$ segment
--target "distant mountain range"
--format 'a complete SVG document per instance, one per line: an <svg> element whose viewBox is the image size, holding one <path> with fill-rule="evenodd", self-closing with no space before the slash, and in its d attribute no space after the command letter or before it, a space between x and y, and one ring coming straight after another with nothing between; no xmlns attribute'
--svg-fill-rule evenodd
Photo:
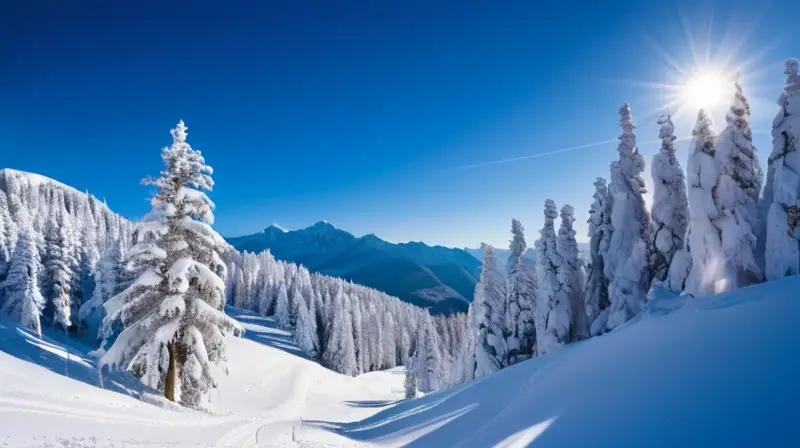
<svg viewBox="0 0 800 448"><path fill-rule="evenodd" d="M480 271L481 262L467 251L439 246L429 246L421 242L391 243L381 239L373 234L357 237L323 220L303 229L288 231L274 224L255 234L227 239L230 244L240 251L258 252L269 249L276 259L302 264L312 271L343 278L380 290L413 304L430 309L432 313L447 313L465 311L473 299L474 291Z"/></svg>

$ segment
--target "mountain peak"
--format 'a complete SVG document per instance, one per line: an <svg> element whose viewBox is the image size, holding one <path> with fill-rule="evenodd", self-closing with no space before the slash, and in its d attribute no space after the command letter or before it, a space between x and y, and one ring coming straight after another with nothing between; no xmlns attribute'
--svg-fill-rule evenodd
<svg viewBox="0 0 800 448"><path fill-rule="evenodd" d="M264 232L266 232L272 229L278 230L284 233L289 232L285 228L276 223L272 223L266 228L265 228Z"/></svg>
<svg viewBox="0 0 800 448"><path fill-rule="evenodd" d="M317 222L306 228L306 230L323 231L338 230L338 229L327 221L326 220L322 220Z"/></svg>

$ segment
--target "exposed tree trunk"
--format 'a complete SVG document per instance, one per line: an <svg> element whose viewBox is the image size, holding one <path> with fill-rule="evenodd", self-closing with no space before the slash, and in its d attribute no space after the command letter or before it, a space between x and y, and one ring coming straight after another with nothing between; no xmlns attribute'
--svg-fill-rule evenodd
<svg viewBox="0 0 800 448"><path fill-rule="evenodd" d="M164 397L175 403L175 385L177 357L176 350L174 341L167 344L169 358L168 369L165 382Z"/></svg>

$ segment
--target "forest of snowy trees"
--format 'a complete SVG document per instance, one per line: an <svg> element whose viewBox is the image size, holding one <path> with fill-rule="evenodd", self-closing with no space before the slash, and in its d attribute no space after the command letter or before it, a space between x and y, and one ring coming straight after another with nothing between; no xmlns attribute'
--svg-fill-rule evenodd
<svg viewBox="0 0 800 448"><path fill-rule="evenodd" d="M110 253L125 253L134 225L115 213L95 197L45 178L8 169L0 170L0 280L0 305L5 311L21 321L25 327L38 331L42 321L73 333L82 334L92 325L97 328L98 320L91 321L88 307L98 279L97 275Z"/></svg>
<svg viewBox="0 0 800 448"><path fill-rule="evenodd" d="M628 103L619 110L621 131L617 159L610 164L610 181L598 177L588 217L590 250L587 264L577 256L573 208L567 204L559 210L553 200L545 201L543 226L536 241L536 269L512 262L509 274L498 271L491 246L486 246L483 268L467 321L469 328L451 367L464 381L480 377L534 356L543 355L563 345L605 333L630 320L644 308L653 285L672 292L697 296L719 293L800 272L800 135L800 76L796 59L786 62L786 85L777 103L782 107L773 124L773 149L767 163L766 183L752 138L749 104L737 76L731 80L734 94L727 112L725 127L717 136L710 116L700 109L692 135L686 173L675 156L675 129L669 112L659 118L661 147L652 159L653 203L649 212L645 205L644 159L637 149L634 118ZM512 220L511 253L516 254L527 246L520 221ZM527 316L532 316L533 330L529 336ZM407 382L407 388L420 384L417 379Z"/></svg>
<svg viewBox="0 0 800 448"><path fill-rule="evenodd" d="M603 335L630 320L645 307L653 286L692 297L727 291L800 272L800 77L797 60L786 62L786 83L778 102L781 108L773 124L773 147L764 173L752 140L749 103L738 79L731 79L734 92L723 129L718 135L708 113L698 112L685 169L676 158L675 127L669 112L658 118L660 147L651 164L653 203L648 211L644 201L646 163L638 149L633 114L628 103L619 108L620 135L616 158L610 165L609 179L597 178L588 215L590 250L586 261L578 256L574 207L545 200L542 224L532 245L520 220L511 220L510 258L501 270L490 245L484 245L483 269L468 313L437 317L379 291L336 278L310 273L305 267L277 260L269 253L237 252L212 229L214 204L205 193L213 188L212 169L187 141L187 128L181 121L172 131L173 143L162 150L163 171L145 182L155 188L151 212L136 225L113 213L98 199L46 178L10 170L0 170L0 310L37 335L47 326L96 344L101 364L128 370L173 401L199 408L225 364L225 335L240 335L243 328L225 314L226 305L273 317L278 326L292 332L305 355L346 376L405 365L407 398L478 378L578 341ZM522 257L529 245L536 249L535 263Z"/></svg>

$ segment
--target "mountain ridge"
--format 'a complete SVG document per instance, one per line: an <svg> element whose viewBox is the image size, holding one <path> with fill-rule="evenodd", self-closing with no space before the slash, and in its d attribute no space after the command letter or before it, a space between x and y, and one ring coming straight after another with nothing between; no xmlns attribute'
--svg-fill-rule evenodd
<svg viewBox="0 0 800 448"><path fill-rule="evenodd" d="M391 243L371 234L358 237L325 221L319 221L307 227L288 231L276 224L271 224L258 233L236 237L226 237L227 241L238 250L253 252L268 250L278 259L302 264L312 271L343 278L392 294L407 302L430 309L434 313L448 313L465 311L472 300L480 269L480 260L463 250L441 246L431 246L423 242Z"/></svg>

